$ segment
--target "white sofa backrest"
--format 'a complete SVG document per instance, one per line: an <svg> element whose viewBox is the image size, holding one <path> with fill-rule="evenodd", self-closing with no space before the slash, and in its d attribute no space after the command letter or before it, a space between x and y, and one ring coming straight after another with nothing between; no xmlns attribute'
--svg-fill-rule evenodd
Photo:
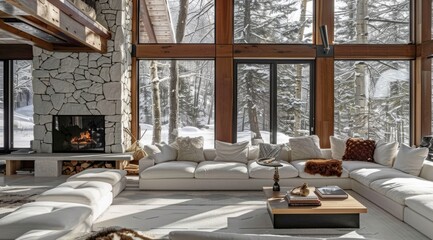
<svg viewBox="0 0 433 240"><path fill-rule="evenodd" d="M248 160L252 160L260 158L259 157L259 147L257 146L251 146L249 147L248 156ZM205 160L209 161L213 161L215 159L216 155L216 150L214 149L204 149L204 152ZM287 150L286 148L282 148L284 149L280 152L279 159L280 160L289 161L290 163L291 159L291 150ZM332 156L331 149L321 149L324 158L330 159Z"/></svg>
<svg viewBox="0 0 433 240"><path fill-rule="evenodd" d="M423 164L423 166L421 170L420 177L425 179L428 180L433 181L433 162L431 161L425 160Z"/></svg>

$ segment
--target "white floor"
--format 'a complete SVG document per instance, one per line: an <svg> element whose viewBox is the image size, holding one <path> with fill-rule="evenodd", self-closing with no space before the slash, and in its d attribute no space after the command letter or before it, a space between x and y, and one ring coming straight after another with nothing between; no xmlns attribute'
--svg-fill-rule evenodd
<svg viewBox="0 0 433 240"><path fill-rule="evenodd" d="M116 198L110 208L95 222L93 227L95 231L105 227L117 226L131 228L144 233L156 239L166 239L169 232L175 230L191 230L244 233L275 234L315 237L361 237L378 239L407 240L414 239L418 240L429 239L408 225L400 221L383 210L354 192L349 192L368 208L368 213L361 215L361 228L357 229L273 229L271 221L266 209L263 194L259 191L139 191L136 176L129 180L127 189ZM11 193L41 192L53 187L64 181L66 177L52 178L37 178L26 176L20 176L4 177L0 176L0 195ZM0 217L15 209L6 209L0 207Z"/></svg>

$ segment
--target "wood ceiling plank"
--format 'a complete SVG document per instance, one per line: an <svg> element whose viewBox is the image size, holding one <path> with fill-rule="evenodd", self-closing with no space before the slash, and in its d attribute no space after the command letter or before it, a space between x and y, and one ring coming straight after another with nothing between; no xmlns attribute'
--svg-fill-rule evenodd
<svg viewBox="0 0 433 240"><path fill-rule="evenodd" d="M48 0L49 2L61 10L66 14L75 20L79 22L85 26L91 29L103 37L109 39L111 38L111 32L98 22L96 21L85 13L83 12L73 4L70 2L66 0Z"/></svg>
<svg viewBox="0 0 433 240"><path fill-rule="evenodd" d="M4 0L7 2L17 7L41 21L64 33L69 37L94 50L103 53L107 52L107 39L98 34L88 27L75 20L54 5L47 1L31 0Z"/></svg>
<svg viewBox="0 0 433 240"><path fill-rule="evenodd" d="M2 20L0 20L0 28L8 32L12 35L14 35L18 37L18 38L22 38L26 39L30 41L35 45L42 48L49 50L53 50L53 44L49 43L38 38L25 32L15 28L7 24Z"/></svg>

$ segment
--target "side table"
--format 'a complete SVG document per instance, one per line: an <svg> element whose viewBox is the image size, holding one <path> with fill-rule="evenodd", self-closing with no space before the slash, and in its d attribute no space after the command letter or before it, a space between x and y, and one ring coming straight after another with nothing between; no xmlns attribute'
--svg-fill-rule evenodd
<svg viewBox="0 0 433 240"><path fill-rule="evenodd" d="M278 161L274 159L276 158L259 158L261 159L257 159L257 163L260 165L268 167L274 167L274 177L273 175L274 182L273 187L273 191L280 191L279 178L279 173L278 168L284 166Z"/></svg>

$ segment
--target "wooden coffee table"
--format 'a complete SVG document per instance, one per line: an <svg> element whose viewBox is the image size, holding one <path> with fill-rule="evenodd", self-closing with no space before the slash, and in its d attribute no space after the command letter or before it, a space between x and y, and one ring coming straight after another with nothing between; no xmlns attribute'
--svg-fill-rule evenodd
<svg viewBox="0 0 433 240"><path fill-rule="evenodd" d="M286 192L291 188L283 187L280 192L274 191L273 192L272 187L263 187L263 190L267 199L267 208L273 223L274 228L359 228L360 224L360 213L367 213L367 208L351 196L349 195L347 199L321 199L322 206L288 206L288 204L284 197ZM314 191L314 187L310 187L310 191Z"/></svg>

